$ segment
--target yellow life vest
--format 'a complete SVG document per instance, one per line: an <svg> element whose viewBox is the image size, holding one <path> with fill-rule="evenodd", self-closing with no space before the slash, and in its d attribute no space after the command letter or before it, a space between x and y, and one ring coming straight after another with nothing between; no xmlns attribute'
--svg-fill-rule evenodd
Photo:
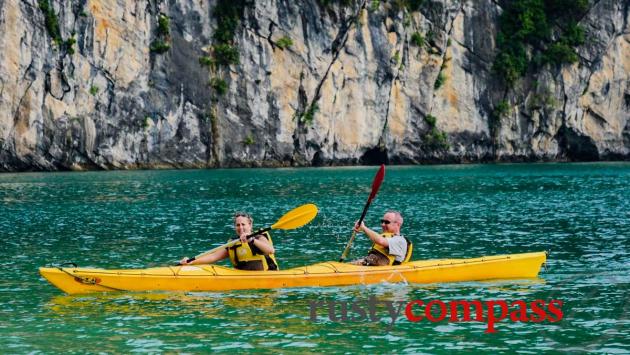
<svg viewBox="0 0 630 355"><path fill-rule="evenodd" d="M398 265L407 262L411 259L413 248L413 244L408 238L404 237L407 243L407 250L403 262L397 262L394 255L389 254L389 247L384 247L374 242L368 254L376 254L377 256L386 258L388 261L388 265ZM393 233L384 233L380 236L387 238L391 238L394 236Z"/></svg>
<svg viewBox="0 0 630 355"><path fill-rule="evenodd" d="M231 263L236 269L247 270L278 270L278 265L273 254L265 255L256 248L253 242L245 243L240 242L231 247L228 248L228 253ZM265 232L260 235L266 237L270 244L273 246L273 242L269 233Z"/></svg>

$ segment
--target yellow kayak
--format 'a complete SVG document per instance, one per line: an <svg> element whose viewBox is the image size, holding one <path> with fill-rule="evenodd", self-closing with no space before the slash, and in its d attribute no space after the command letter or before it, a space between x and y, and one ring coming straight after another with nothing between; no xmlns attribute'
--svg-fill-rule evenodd
<svg viewBox="0 0 630 355"><path fill-rule="evenodd" d="M473 281L496 279L513 279L536 278L546 258L546 252L529 253L493 256L465 259L440 259L408 262L401 265L373 267L359 266L336 262L326 262L279 271L251 271L237 270L217 265L195 265L162 267L143 269L130 269L116 270L64 267L39 268L41 275L51 283L68 294L120 291L220 291L242 289L263 289L297 287L336 286L387 282L430 283Z"/></svg>

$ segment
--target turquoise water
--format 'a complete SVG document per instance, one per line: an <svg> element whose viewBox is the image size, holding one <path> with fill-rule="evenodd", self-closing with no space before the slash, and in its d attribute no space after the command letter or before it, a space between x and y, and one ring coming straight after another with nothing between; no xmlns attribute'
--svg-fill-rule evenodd
<svg viewBox="0 0 630 355"><path fill-rule="evenodd" d="M423 285L401 284L206 293L120 293L67 296L38 276L37 267L71 261L83 266L114 268L139 268L167 264L221 244L232 231L230 216L239 209L253 213L256 227L269 226L287 211L304 203L316 203L321 214L305 228L274 232L277 254L282 269L338 258L350 234L350 225L360 216L376 167L303 169L148 171L0 174L0 262L6 274L0 280L0 353L109 352L147 352L270 351L284 353L310 352L443 353L460 350L497 352L594 351L609 353L630 352L628 286L630 279L630 163L602 163L594 164L543 164L388 167L383 185L367 216L367 225L377 228L382 213L389 208L401 210L405 218L403 230L415 243L414 259L465 257L546 250L551 253L539 279ZM364 302L372 295L382 301L441 300L562 300L564 318L559 322L526 323L502 321L496 325L497 333L485 333L485 322L410 322L402 315L393 323L384 307L377 310L379 321L333 322L323 310L314 321L310 317L310 303L318 301ZM351 257L361 256L369 246L364 235L357 238Z"/></svg>

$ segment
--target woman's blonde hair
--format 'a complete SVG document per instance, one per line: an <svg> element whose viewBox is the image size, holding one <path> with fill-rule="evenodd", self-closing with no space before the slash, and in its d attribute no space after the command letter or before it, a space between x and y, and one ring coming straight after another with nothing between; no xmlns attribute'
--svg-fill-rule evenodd
<svg viewBox="0 0 630 355"><path fill-rule="evenodd" d="M244 217L247 218L251 225L253 225L253 220L251 216L248 213L244 212L239 212L241 211L234 213L234 221L236 221L236 218L240 217Z"/></svg>

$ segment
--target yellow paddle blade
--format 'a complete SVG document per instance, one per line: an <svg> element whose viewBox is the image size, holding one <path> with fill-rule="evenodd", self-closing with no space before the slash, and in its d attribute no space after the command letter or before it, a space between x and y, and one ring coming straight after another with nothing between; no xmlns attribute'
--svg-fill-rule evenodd
<svg viewBox="0 0 630 355"><path fill-rule="evenodd" d="M313 220L316 216L318 212L317 206L313 204L305 204L294 209L288 212L283 216L274 224L271 227L271 229L277 229L288 230L297 228L302 226L308 223Z"/></svg>

